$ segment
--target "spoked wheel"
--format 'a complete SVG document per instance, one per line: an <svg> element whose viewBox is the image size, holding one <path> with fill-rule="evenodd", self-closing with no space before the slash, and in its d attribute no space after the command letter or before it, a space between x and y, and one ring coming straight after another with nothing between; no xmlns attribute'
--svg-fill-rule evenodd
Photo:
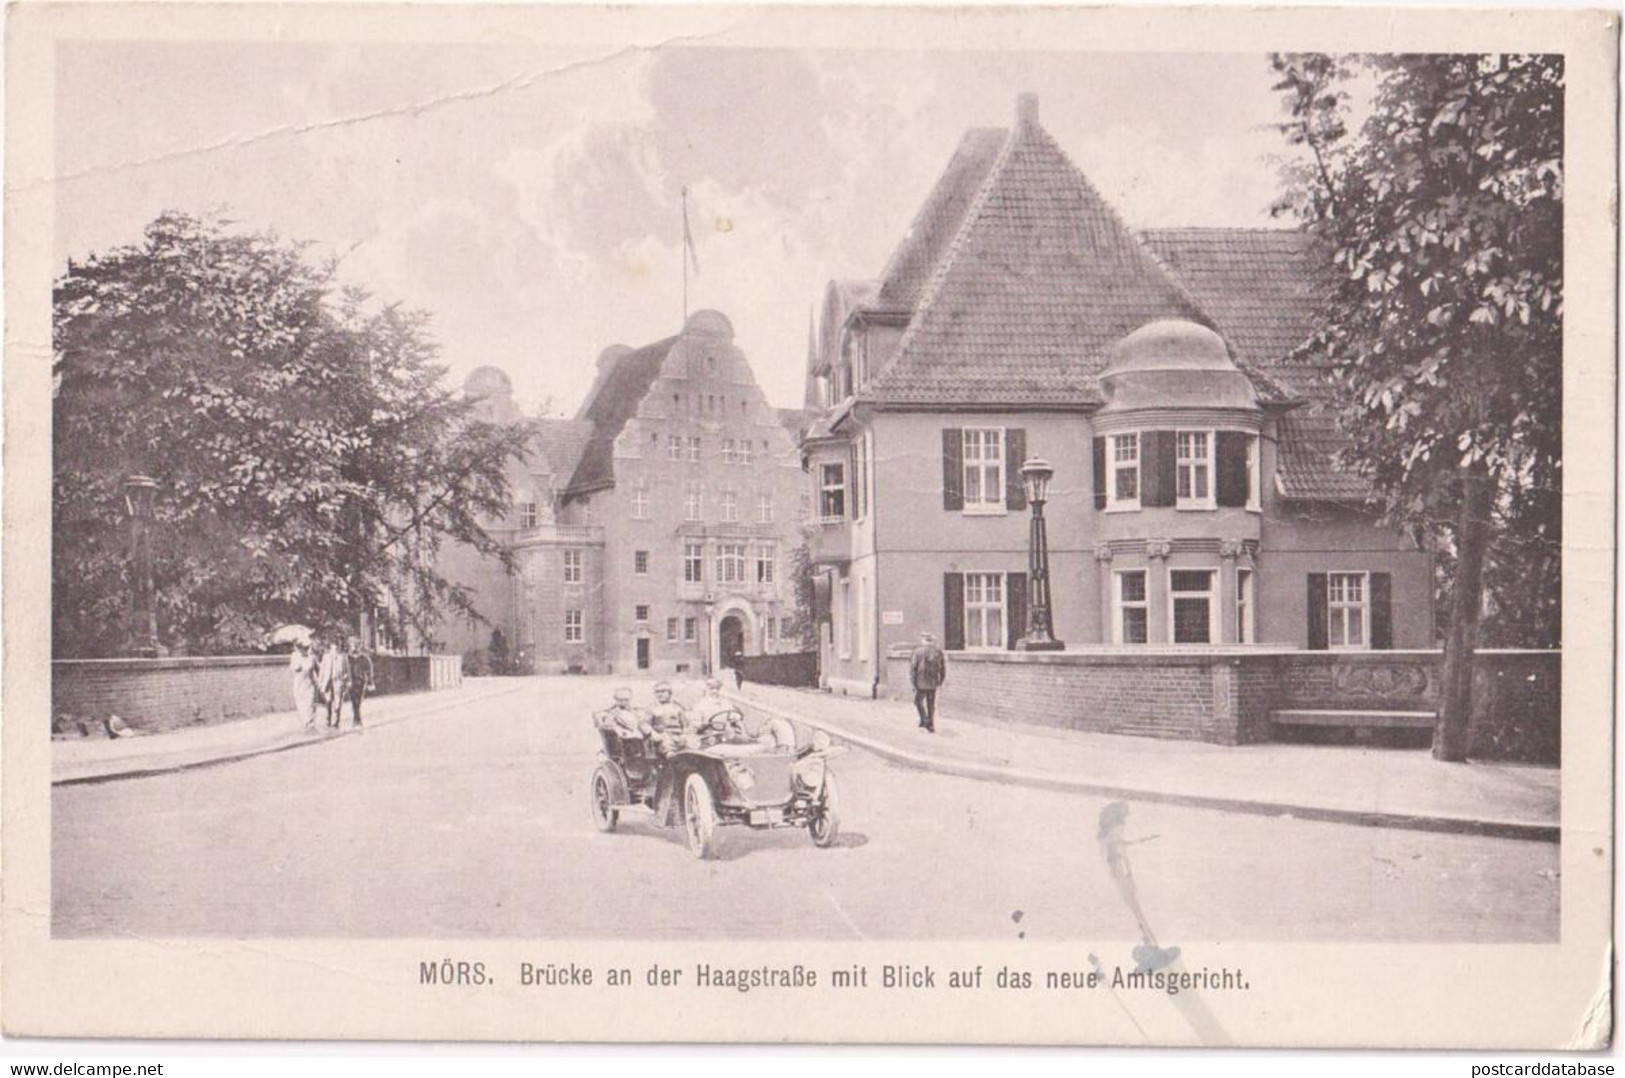
<svg viewBox="0 0 1625 1078"><path fill-rule="evenodd" d="M716 854L716 816L711 792L703 777L696 772L687 778L684 789L684 821L690 850L698 859L712 859Z"/></svg>
<svg viewBox="0 0 1625 1078"><path fill-rule="evenodd" d="M590 789L590 804L593 821L598 830L602 832L611 832L616 828L619 812L612 807L611 788L609 777L604 768L598 767L593 774Z"/></svg>
<svg viewBox="0 0 1625 1078"><path fill-rule="evenodd" d="M821 848L827 848L834 843L839 833L840 826L838 789L835 778L832 774L826 773L824 780L824 792L818 812L809 820L808 831L814 844Z"/></svg>

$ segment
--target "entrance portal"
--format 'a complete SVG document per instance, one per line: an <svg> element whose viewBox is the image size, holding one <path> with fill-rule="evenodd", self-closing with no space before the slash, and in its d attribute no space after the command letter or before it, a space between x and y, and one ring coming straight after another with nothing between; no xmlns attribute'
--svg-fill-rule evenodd
<svg viewBox="0 0 1625 1078"><path fill-rule="evenodd" d="M650 640L646 637L641 637L636 640L636 667L640 670L646 670L650 668Z"/></svg>
<svg viewBox="0 0 1625 1078"><path fill-rule="evenodd" d="M734 666L737 659L745 653L744 625L742 620L737 614L730 614L723 617L719 624L719 668L728 668Z"/></svg>

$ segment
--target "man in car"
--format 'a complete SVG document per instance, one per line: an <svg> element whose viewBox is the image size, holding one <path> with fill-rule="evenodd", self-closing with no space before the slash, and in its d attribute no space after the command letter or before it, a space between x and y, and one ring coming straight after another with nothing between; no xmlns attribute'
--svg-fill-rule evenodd
<svg viewBox="0 0 1625 1078"><path fill-rule="evenodd" d="M611 731L626 739L642 739L647 729L645 717L632 706L632 691L624 686L614 689L612 706L608 709L595 713L594 718L599 729Z"/></svg>
<svg viewBox="0 0 1625 1078"><path fill-rule="evenodd" d="M738 710L731 702L721 696L721 680L714 676L707 676L704 681L705 693L695 704L691 712L696 732L714 738L729 740L742 740L745 734L739 727Z"/></svg>
<svg viewBox="0 0 1625 1078"><path fill-rule="evenodd" d="M671 685L662 680L654 686L655 702L648 712L647 726L659 750L664 754L668 755L685 747L690 725L687 711L674 698Z"/></svg>

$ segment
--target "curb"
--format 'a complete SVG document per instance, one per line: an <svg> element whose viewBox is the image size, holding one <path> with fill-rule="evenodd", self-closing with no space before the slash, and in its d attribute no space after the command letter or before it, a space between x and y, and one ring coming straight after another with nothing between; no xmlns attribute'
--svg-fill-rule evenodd
<svg viewBox="0 0 1625 1078"><path fill-rule="evenodd" d="M52 778L51 787L86 785L157 776L212 767L301 748L328 744L369 730L382 728L463 705L480 702L520 691L522 685L513 685L472 697L437 701L426 707L412 709L402 714L359 728L347 728L333 734L310 736L295 736L290 739L274 741L249 748L235 748L224 750L221 754L165 764L146 765L133 760L119 770Z"/></svg>
<svg viewBox="0 0 1625 1078"><path fill-rule="evenodd" d="M892 763L918 770L983 781L1013 784L1052 791L1274 817L1440 833L1448 833L1552 843L1560 842L1561 826L1515 821L1327 807L1108 785L1017 768L947 759L908 751L834 723L791 712L759 700L726 693L737 702L819 730L850 743Z"/></svg>

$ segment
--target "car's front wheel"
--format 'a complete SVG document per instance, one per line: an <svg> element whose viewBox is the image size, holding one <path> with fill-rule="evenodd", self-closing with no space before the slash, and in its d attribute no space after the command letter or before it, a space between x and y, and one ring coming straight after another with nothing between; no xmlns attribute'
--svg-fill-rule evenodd
<svg viewBox="0 0 1625 1078"><path fill-rule="evenodd" d="M596 828L602 832L611 832L616 828L618 820L618 811L614 809L611 792L612 786L609 776L604 767L598 767L593 774L590 786L590 805L592 818Z"/></svg>
<svg viewBox="0 0 1625 1078"><path fill-rule="evenodd" d="M701 774L693 773L688 776L684 789L684 821L690 851L699 859L712 859L717 853L716 829L717 825L713 797L707 784Z"/></svg>
<svg viewBox="0 0 1625 1078"><path fill-rule="evenodd" d="M808 825L809 834L814 844L822 849L833 845L839 833L840 825L838 787L834 775L825 773L823 796L817 812L811 818Z"/></svg>

